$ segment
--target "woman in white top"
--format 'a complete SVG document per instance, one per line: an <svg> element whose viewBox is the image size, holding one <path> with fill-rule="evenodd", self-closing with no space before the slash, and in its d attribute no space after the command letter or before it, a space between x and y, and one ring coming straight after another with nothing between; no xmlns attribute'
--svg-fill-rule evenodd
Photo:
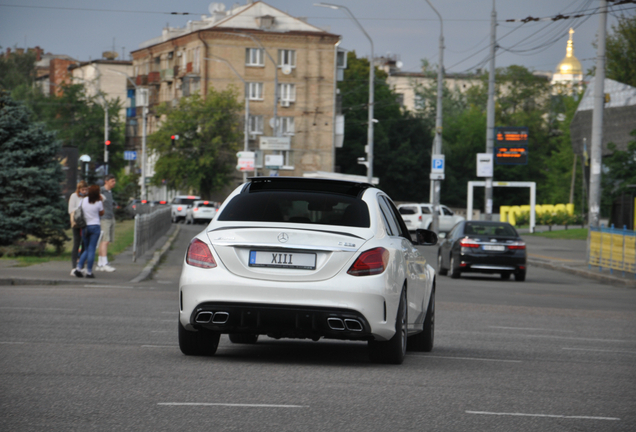
<svg viewBox="0 0 636 432"><path fill-rule="evenodd" d="M74 212L79 206L82 199L88 195L88 184L83 180L77 184L77 190L70 197L68 205L68 212L70 216L70 219L73 236L72 259L72 266L71 275L73 275L79 258L79 250L82 238L82 233L80 228L76 227L73 216Z"/></svg>
<svg viewBox="0 0 636 432"><path fill-rule="evenodd" d="M84 277L83 267L86 263L86 269L85 274L87 278L94 278L92 272L97 244L101 233L100 218L104 213L104 209L100 192L100 187L97 185L91 185L88 191L88 197L83 199L80 204L87 224L83 231L84 245L84 250L82 253L77 266L73 273L77 277Z"/></svg>

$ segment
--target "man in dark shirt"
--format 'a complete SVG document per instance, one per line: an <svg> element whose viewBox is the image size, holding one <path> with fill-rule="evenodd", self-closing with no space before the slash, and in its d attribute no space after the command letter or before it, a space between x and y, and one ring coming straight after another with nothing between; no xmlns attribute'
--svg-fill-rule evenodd
<svg viewBox="0 0 636 432"><path fill-rule="evenodd" d="M114 213L113 197L111 190L115 187L116 179L113 174L109 174L105 177L104 186L101 187L101 193L104 198L103 202L104 212L100 222L102 234L99 249L98 266L93 270L112 272L116 269L108 264L108 255L107 257L108 244L114 241L115 220Z"/></svg>

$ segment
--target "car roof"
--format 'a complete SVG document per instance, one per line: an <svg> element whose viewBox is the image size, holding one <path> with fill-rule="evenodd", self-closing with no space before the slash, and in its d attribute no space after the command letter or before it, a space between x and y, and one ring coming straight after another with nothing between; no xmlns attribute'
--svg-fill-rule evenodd
<svg viewBox="0 0 636 432"><path fill-rule="evenodd" d="M374 188L372 184L351 181L315 178L293 177L255 177L248 180L250 180L241 191L241 193L254 193L264 191L293 191L316 192L323 192L347 195L359 198L368 188Z"/></svg>

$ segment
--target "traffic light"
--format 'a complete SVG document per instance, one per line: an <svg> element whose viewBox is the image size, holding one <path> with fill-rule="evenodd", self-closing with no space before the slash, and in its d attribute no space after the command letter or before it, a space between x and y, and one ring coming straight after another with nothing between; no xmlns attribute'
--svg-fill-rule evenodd
<svg viewBox="0 0 636 432"><path fill-rule="evenodd" d="M173 147L176 143L176 139L177 140L179 139L179 135L172 135L171 137L172 145Z"/></svg>
<svg viewBox="0 0 636 432"><path fill-rule="evenodd" d="M106 140L105 143L106 146L108 146L112 143L111 142L110 140Z"/></svg>

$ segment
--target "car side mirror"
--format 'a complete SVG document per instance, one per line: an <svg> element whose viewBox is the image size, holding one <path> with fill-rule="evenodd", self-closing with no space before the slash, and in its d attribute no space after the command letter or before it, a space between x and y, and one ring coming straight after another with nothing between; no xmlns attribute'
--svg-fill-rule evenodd
<svg viewBox="0 0 636 432"><path fill-rule="evenodd" d="M438 237L436 233L432 231L424 229L416 229L416 239L418 245L431 246L436 245L438 241Z"/></svg>

